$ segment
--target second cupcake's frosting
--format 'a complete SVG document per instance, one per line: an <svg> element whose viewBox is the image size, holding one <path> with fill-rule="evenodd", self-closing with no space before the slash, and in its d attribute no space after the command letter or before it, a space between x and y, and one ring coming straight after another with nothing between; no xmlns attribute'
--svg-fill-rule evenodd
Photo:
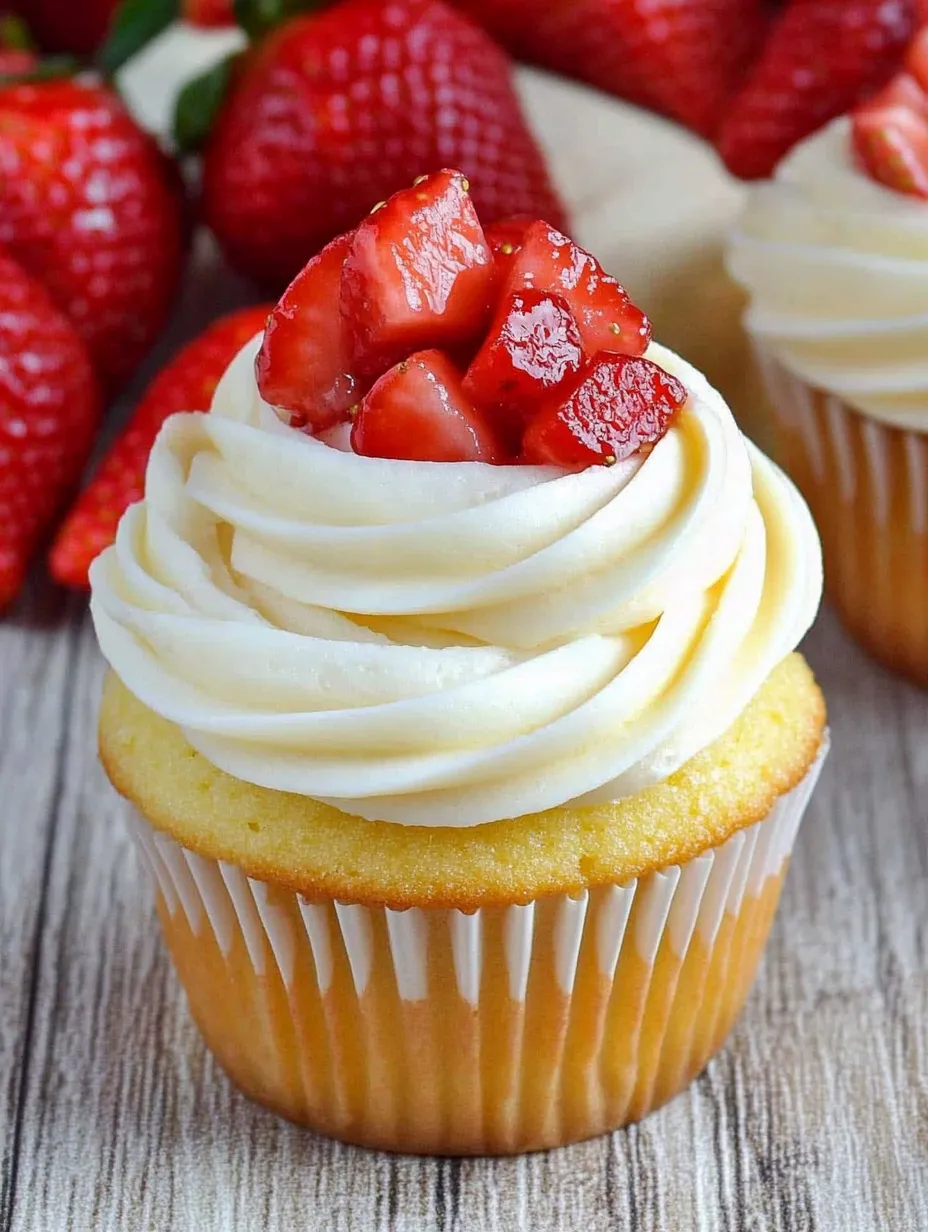
<svg viewBox="0 0 928 1232"><path fill-rule="evenodd" d="M729 251L729 269L752 296L746 323L753 336L797 375L874 417L902 427L928 431L928 203L893 191L870 179L854 160L849 119L840 118L801 144L782 162L773 181L755 188Z"/></svg>
<svg viewBox="0 0 928 1232"><path fill-rule="evenodd" d="M572 474L542 468L400 462L346 454L285 427L259 399L252 375L257 339L234 362L218 388L212 413L174 416L164 428L150 459L145 500L125 514L116 543L92 566L93 614L103 652L128 687L150 708L181 726L192 745L215 765L246 781L317 798L364 817L420 825L473 825L559 806L620 798L666 777L730 726L776 664L796 646L815 614L821 590L820 545L808 511L789 481L742 437L722 399L693 368L656 345L648 354L686 384L691 399L648 458Z"/></svg>

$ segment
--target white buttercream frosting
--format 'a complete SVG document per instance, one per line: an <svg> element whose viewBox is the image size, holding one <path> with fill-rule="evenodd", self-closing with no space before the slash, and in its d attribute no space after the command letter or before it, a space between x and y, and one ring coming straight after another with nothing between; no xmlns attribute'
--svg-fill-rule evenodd
<svg viewBox="0 0 928 1232"><path fill-rule="evenodd" d="M842 117L800 144L780 165L773 180L754 189L728 252L729 270L751 295L745 324L757 341L806 382L839 396L864 413L897 426L928 431L928 202L884 188L858 167L853 152L849 120Z"/></svg>
<svg viewBox="0 0 928 1232"><path fill-rule="evenodd" d="M649 456L576 474L549 468L406 462L358 457L286 428L258 396L253 374L257 338L233 362L217 390L211 414L175 415L164 427L150 458L145 500L128 510L115 543L92 566L92 610L102 651L129 689L153 710L180 726L192 745L216 766L248 782L317 798L362 817L420 825L474 825L562 805L618 799L664 778L723 733L812 622L822 589L819 541L808 511L789 480L742 436L723 400L693 368L655 344L648 353L692 391L689 401Z"/></svg>

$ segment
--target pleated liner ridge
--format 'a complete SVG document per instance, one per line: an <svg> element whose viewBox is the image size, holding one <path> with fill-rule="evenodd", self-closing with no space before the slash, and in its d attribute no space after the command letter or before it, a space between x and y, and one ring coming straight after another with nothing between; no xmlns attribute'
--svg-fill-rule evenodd
<svg viewBox="0 0 928 1232"><path fill-rule="evenodd" d="M221 1064L247 1094L287 1117L342 1140L390 1150L437 1154L510 1153L577 1141L638 1119L682 1089L720 1047L747 995L772 920L793 842L825 751L801 784L763 820L681 867L669 867L624 885L468 913L444 909L391 910L334 901L316 902L250 878L234 865L202 858L133 815L134 836L155 880L162 927L198 1025Z"/></svg>
<svg viewBox="0 0 928 1232"><path fill-rule="evenodd" d="M839 398L807 385L769 356L760 351L761 370L775 417L781 459L809 504L823 540L826 591L848 630L878 661L928 687L928 433L898 429L858 412Z"/></svg>

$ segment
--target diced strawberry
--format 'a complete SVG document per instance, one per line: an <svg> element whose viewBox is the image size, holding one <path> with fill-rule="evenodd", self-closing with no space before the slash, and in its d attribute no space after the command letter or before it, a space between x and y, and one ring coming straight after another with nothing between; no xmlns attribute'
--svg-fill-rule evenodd
<svg viewBox="0 0 928 1232"><path fill-rule="evenodd" d="M633 304L624 288L612 277L605 272L594 257L547 223L536 220L524 233L520 247L511 260L509 278L503 293L525 288L546 292L555 292L567 301L580 329L585 354L590 359L602 349L632 355L642 355L651 341L651 327L647 316Z"/></svg>
<svg viewBox="0 0 928 1232"><path fill-rule="evenodd" d="M876 110L886 107L901 106L918 114L928 120L928 95L914 76L906 72L898 74L877 94L857 108L858 113Z"/></svg>
<svg viewBox="0 0 928 1232"><path fill-rule="evenodd" d="M297 275L271 313L256 364L257 384L263 400L286 413L285 417L293 425L317 433L344 419L362 391L353 370L351 335L338 308L342 271L352 240L350 233L333 240Z"/></svg>
<svg viewBox="0 0 928 1232"><path fill-rule="evenodd" d="M357 370L374 377L406 356L425 347L438 346L452 351L464 348L480 335L489 314L493 277L492 259L476 211L468 194L469 184L460 172L445 169L394 195L359 224L352 240L342 279L341 308L354 338Z"/></svg>
<svg viewBox="0 0 928 1232"><path fill-rule="evenodd" d="M439 350L427 350L411 356L398 364L378 380L362 402L354 422L351 444L355 453L372 457L441 462L477 461L495 463L504 460L504 453L492 426L470 401L463 390L461 375L448 357Z"/></svg>
<svg viewBox="0 0 928 1232"><path fill-rule="evenodd" d="M558 399L551 401L530 423L523 440L523 455L526 462L552 464L568 468L582 468L595 463L611 464L626 459L644 447L653 445L663 437L674 415L686 401L687 391L679 380L648 359L602 352L580 373Z"/></svg>
<svg viewBox="0 0 928 1232"><path fill-rule="evenodd" d="M867 173L879 183L895 191L928 199L928 118L904 105L897 104L886 106L864 106L853 115L852 128L854 148Z"/></svg>
<svg viewBox="0 0 928 1232"><path fill-rule="evenodd" d="M923 91L928 91L928 24L925 24L915 35L909 45L904 62L905 73L911 76ZM928 15L926 15L925 21L928 22Z"/></svg>
<svg viewBox="0 0 928 1232"><path fill-rule="evenodd" d="M487 337L470 366L464 380L464 390L474 403L494 414L503 431L517 439L526 418L583 365L583 354L580 332L566 300L562 296L546 291L528 289L511 293L502 300Z"/></svg>
<svg viewBox="0 0 928 1232"><path fill-rule="evenodd" d="M494 282L492 301L496 303L504 285L508 280L515 256L521 249L525 236L535 220L528 216L516 216L489 225L485 230L486 241L493 258Z"/></svg>

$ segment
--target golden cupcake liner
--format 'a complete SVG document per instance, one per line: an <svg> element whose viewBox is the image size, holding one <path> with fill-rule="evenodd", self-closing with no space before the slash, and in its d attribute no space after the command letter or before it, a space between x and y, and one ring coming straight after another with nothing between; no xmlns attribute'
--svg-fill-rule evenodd
<svg viewBox="0 0 928 1232"><path fill-rule="evenodd" d="M781 798L767 818L682 866L669 867L628 883L468 913L445 909L406 909L307 899L284 888L252 879L235 865L201 857L133 814L133 834L155 881L162 928L201 1032L225 1070L247 1094L279 1113L338 1139L388 1150L441 1154L510 1153L577 1141L638 1119L682 1089L721 1046L751 986L800 822L825 754L825 748L799 787Z"/></svg>
<svg viewBox="0 0 928 1232"><path fill-rule="evenodd" d="M848 630L879 662L923 685L928 685L928 434L893 427L859 413L839 398L807 385L769 356L761 354L761 367L775 418L780 459L806 497L820 532L824 551L826 592Z"/></svg>

